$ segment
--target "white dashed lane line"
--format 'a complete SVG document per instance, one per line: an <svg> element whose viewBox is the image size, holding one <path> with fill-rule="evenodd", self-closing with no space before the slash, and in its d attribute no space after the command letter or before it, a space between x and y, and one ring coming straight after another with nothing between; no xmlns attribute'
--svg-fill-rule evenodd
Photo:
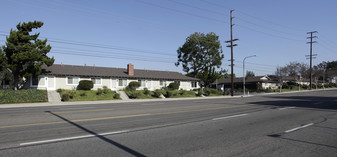
<svg viewBox="0 0 337 157"><path fill-rule="evenodd" d="M20 144L20 146L26 145L30 145L39 144L48 143L64 141L79 139L94 137L101 136L111 135L124 133L129 132L129 130L125 130L123 131L107 132L108 133L95 134L79 136L70 137L54 139L38 141L23 143Z"/></svg>
<svg viewBox="0 0 337 157"><path fill-rule="evenodd" d="M310 124L303 125L299 127L298 127L285 131L285 133L289 133L297 130L302 129L306 127L308 127L312 125L314 125L314 123L308 123Z"/></svg>
<svg viewBox="0 0 337 157"><path fill-rule="evenodd" d="M232 118L239 117L249 115L247 114L241 114L237 115L229 116L224 117L214 118L211 120L218 120Z"/></svg>
<svg viewBox="0 0 337 157"><path fill-rule="evenodd" d="M279 108L279 110L292 109L297 107L285 107L283 108Z"/></svg>

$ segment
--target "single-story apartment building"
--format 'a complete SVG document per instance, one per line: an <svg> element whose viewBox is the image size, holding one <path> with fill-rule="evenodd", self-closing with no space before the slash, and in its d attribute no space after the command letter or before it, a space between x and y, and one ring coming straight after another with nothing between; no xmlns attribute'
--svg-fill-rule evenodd
<svg viewBox="0 0 337 157"><path fill-rule="evenodd" d="M87 65L80 66L59 64L55 64L49 67L43 64L43 69L41 75L35 78L27 78L23 88L33 88L50 90L65 89L73 89L78 87L79 81L84 80L89 80L93 81L94 85L94 89L102 88L105 86L113 90L117 90L125 88L129 83L133 81L137 81L141 83L140 89L148 88L150 90L160 89L167 86L172 82L176 82L180 83L180 89L187 90L191 90L196 88L200 88L199 83L199 79L188 77L182 74L177 72L165 71L159 71L142 69L134 69L134 64L128 64L126 69L122 68L99 67L93 66L85 66Z"/></svg>
<svg viewBox="0 0 337 157"><path fill-rule="evenodd" d="M274 89L278 88L278 84L279 84L277 81L273 80L267 76L256 76L252 77L249 77L245 79L245 87L248 89L267 89L269 88ZM231 78L220 78L222 79L218 79L213 83L215 84L217 89L219 90L223 90L227 88L231 88ZM237 77L239 78L234 78L233 82L234 82L235 89L241 88L242 90L243 86L243 78L241 77Z"/></svg>

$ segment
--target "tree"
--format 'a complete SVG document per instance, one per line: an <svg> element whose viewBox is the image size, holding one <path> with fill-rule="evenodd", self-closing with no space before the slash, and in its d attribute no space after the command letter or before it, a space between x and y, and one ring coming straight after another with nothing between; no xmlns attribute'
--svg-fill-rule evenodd
<svg viewBox="0 0 337 157"><path fill-rule="evenodd" d="M287 71L285 70L287 69L278 66L276 70L275 75L276 75L279 82L280 94L282 90L283 81L283 77L286 76Z"/></svg>
<svg viewBox="0 0 337 157"><path fill-rule="evenodd" d="M246 79L250 77L254 77L255 75L256 74L252 71L246 71L246 77L245 75Z"/></svg>
<svg viewBox="0 0 337 157"><path fill-rule="evenodd" d="M231 74L225 74L224 78L231 78ZM236 78L236 75L234 74L233 73L233 77Z"/></svg>
<svg viewBox="0 0 337 157"><path fill-rule="evenodd" d="M221 62L224 57L219 39L219 37L214 33L209 33L205 35L204 33L198 33L196 32L188 37L183 45L184 46L179 47L177 51L178 59L175 65L178 66L181 64L184 72L189 73L186 75L193 77L197 77L206 83L204 84L209 86L209 83L213 83L209 80L213 79L213 75L211 75L216 68L220 68L222 62ZM206 75L211 77L205 77Z"/></svg>
<svg viewBox="0 0 337 157"><path fill-rule="evenodd" d="M305 78L309 78L310 76L309 71L309 67L308 65L304 63L300 63L295 61L296 62L291 62L285 66L283 67L277 67L277 70L280 70L284 76L291 76L296 77L300 75ZM277 74L277 71L276 72Z"/></svg>
<svg viewBox="0 0 337 157"><path fill-rule="evenodd" d="M50 67L54 62L54 58L48 58L47 53L51 50L51 46L48 44L47 46L47 39L43 40L38 39L39 33L36 33L32 35L28 34L34 29L37 29L43 26L43 22L37 21L33 21L35 22L20 23L16 26L17 30L10 30L10 34L9 37L6 37L6 46L3 46L4 56L5 62L2 63L2 66L6 67L13 75L14 84L14 88L18 89L23 78L24 77L38 76L42 71L42 65L44 64Z"/></svg>
<svg viewBox="0 0 337 157"><path fill-rule="evenodd" d="M216 81L217 79L224 78L224 75L227 74L227 71L223 69L222 69L218 71L216 71L215 67L210 67L204 70L204 71L199 73L196 77L204 81L204 83L206 86L206 87L210 85L212 83Z"/></svg>
<svg viewBox="0 0 337 157"><path fill-rule="evenodd" d="M6 62L5 56L4 51L3 53L1 46L0 49L0 72L3 72L5 68Z"/></svg>

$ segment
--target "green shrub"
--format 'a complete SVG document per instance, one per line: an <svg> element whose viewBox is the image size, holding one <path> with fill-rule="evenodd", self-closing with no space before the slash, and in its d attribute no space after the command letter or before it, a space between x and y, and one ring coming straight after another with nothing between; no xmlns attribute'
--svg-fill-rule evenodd
<svg viewBox="0 0 337 157"><path fill-rule="evenodd" d="M87 96L87 93L85 92L81 92L83 93L80 93L81 98L82 97Z"/></svg>
<svg viewBox="0 0 337 157"><path fill-rule="evenodd" d="M282 89L288 89L289 87L288 83L283 83L282 85Z"/></svg>
<svg viewBox="0 0 337 157"><path fill-rule="evenodd" d="M62 89L60 88L56 90L58 91L56 92L61 93L62 91Z"/></svg>
<svg viewBox="0 0 337 157"><path fill-rule="evenodd" d="M171 97L173 95L172 91L166 91L166 94L164 96L167 98Z"/></svg>
<svg viewBox="0 0 337 157"><path fill-rule="evenodd" d="M93 87L93 82L89 80L82 80L79 82L78 89L81 90L91 90Z"/></svg>
<svg viewBox="0 0 337 157"><path fill-rule="evenodd" d="M140 83L135 81L131 81L133 82L130 82L127 89L130 90L135 90L140 87Z"/></svg>
<svg viewBox="0 0 337 157"><path fill-rule="evenodd" d="M70 97L70 95L66 93L67 94L62 94L61 99L62 97L62 101L69 101Z"/></svg>
<svg viewBox="0 0 337 157"><path fill-rule="evenodd" d="M100 88L98 88L96 92L96 95L102 95L103 94L103 90Z"/></svg>
<svg viewBox="0 0 337 157"><path fill-rule="evenodd" d="M144 94L146 95L150 95L151 93L151 91L146 88L144 88Z"/></svg>
<svg viewBox="0 0 337 157"><path fill-rule="evenodd" d="M180 90L179 93L181 95L186 95L188 92L184 90Z"/></svg>
<svg viewBox="0 0 337 157"><path fill-rule="evenodd" d="M130 99L135 99L139 97L140 95L141 97L141 93L138 91L135 90L131 91L126 91L126 93Z"/></svg>
<svg viewBox="0 0 337 157"><path fill-rule="evenodd" d="M216 89L210 88L205 88L204 90L204 94L205 96L218 95L222 95L222 92Z"/></svg>
<svg viewBox="0 0 337 157"><path fill-rule="evenodd" d="M157 89L153 92L153 96L159 98L160 98L160 97L162 93L162 91L158 89Z"/></svg>
<svg viewBox="0 0 337 157"><path fill-rule="evenodd" d="M120 94L119 93L115 93L113 97L115 99L120 99Z"/></svg>
<svg viewBox="0 0 337 157"><path fill-rule="evenodd" d="M105 94L109 94L108 93L112 92L111 89L110 89L105 86L103 86L103 91L101 91Z"/></svg>
<svg viewBox="0 0 337 157"><path fill-rule="evenodd" d="M304 84L300 86L304 89L308 89L309 87L310 86Z"/></svg>
<svg viewBox="0 0 337 157"><path fill-rule="evenodd" d="M0 104L3 103L18 103L37 102L46 102L48 101L47 97L47 93L45 90L27 89L16 90L8 89L1 89L0 92Z"/></svg>
<svg viewBox="0 0 337 157"><path fill-rule="evenodd" d="M173 82L174 83L170 83L168 87L170 90L178 90L180 85L179 83Z"/></svg>
<svg viewBox="0 0 337 157"><path fill-rule="evenodd" d="M196 94L196 96L202 96L203 94L204 93L200 90L198 90Z"/></svg>

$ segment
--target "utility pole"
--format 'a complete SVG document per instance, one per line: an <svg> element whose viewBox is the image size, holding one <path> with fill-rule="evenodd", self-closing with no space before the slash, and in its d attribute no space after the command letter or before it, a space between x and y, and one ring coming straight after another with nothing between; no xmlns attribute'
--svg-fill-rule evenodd
<svg viewBox="0 0 337 157"><path fill-rule="evenodd" d="M312 62L313 56L316 56L318 55L316 54L313 55L312 52L312 44L314 43L318 43L315 41L313 41L313 38L317 38L317 36L313 36L314 33L317 33L317 31L313 31L311 32L306 33L311 35L309 36L311 37L307 37L307 39L310 39L310 42L307 42L307 44L310 44L310 55L306 55L306 57L309 57L310 61L310 90L312 90Z"/></svg>
<svg viewBox="0 0 337 157"><path fill-rule="evenodd" d="M232 12L235 10L230 10L230 31L231 39L229 41L225 41L226 43L230 43L230 45L225 46L227 47L231 47L231 96L234 96L234 70L233 65L234 67L233 60L234 62L233 55L233 47L236 46L237 46L237 44L233 44L233 42L239 40L237 39L233 39L233 33L232 29L234 25L232 22L232 21L234 17L232 16Z"/></svg>

